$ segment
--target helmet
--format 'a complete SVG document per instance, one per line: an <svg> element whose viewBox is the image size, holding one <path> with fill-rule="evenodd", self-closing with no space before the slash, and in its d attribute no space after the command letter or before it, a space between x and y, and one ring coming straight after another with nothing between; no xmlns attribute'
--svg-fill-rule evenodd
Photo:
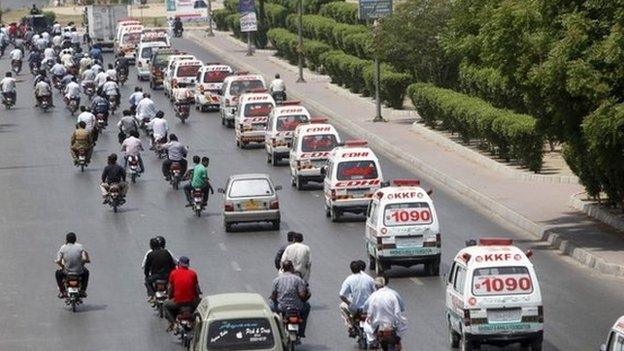
<svg viewBox="0 0 624 351"><path fill-rule="evenodd" d="M162 236L157 236L153 239L156 239L158 241L160 249L161 248L165 248L166 244L166 241L164 237Z"/></svg>

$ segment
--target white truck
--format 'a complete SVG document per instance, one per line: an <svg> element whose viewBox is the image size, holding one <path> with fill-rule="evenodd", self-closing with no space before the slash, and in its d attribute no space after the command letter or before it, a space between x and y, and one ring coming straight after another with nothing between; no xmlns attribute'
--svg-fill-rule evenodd
<svg viewBox="0 0 624 351"><path fill-rule="evenodd" d="M101 48L113 50L115 38L117 33L117 24L119 19L126 18L128 13L126 5L91 5L87 7L87 27L88 33L94 44L100 44Z"/></svg>

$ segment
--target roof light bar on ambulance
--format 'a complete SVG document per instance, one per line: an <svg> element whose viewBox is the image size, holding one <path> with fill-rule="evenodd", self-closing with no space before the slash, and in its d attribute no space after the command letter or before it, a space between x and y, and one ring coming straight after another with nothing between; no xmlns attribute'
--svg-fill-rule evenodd
<svg viewBox="0 0 624 351"><path fill-rule="evenodd" d="M479 245L482 246L508 246L512 245L513 241L512 239L502 238L491 238L485 237L487 238L480 238L479 241Z"/></svg>
<svg viewBox="0 0 624 351"><path fill-rule="evenodd" d="M301 101L297 100L288 100L281 103L282 106L287 106L300 105L301 103Z"/></svg>
<svg viewBox="0 0 624 351"><path fill-rule="evenodd" d="M310 118L310 123L313 124L323 124L328 122L328 118L324 116L316 116Z"/></svg>
<svg viewBox="0 0 624 351"><path fill-rule="evenodd" d="M365 140L360 139L358 140L349 140L345 141L344 145L347 147L364 147L368 145L368 142Z"/></svg>
<svg viewBox="0 0 624 351"><path fill-rule="evenodd" d="M419 186L420 184L420 180L414 179L397 179L392 182L394 186Z"/></svg>

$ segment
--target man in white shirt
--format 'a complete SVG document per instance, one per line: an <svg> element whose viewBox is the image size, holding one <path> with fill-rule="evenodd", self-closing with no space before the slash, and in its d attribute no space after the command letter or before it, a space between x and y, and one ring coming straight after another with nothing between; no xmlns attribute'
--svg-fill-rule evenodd
<svg viewBox="0 0 624 351"><path fill-rule="evenodd" d="M303 244L303 234L299 233L295 233L293 236L294 242L286 247L281 259L282 264L286 261L291 261L296 272L308 283L310 278L311 270L311 262L310 249L307 245Z"/></svg>
<svg viewBox="0 0 624 351"><path fill-rule="evenodd" d="M136 117L139 124L143 123L143 119L146 118L151 121L155 116L158 111L155 104L151 98L151 94L147 91L144 95L143 99L141 99L137 105L136 110Z"/></svg>
<svg viewBox="0 0 624 351"><path fill-rule="evenodd" d="M136 108L139 102L143 99L144 95L141 87L137 86L134 91L131 95L128 100L130 104L130 110L134 112L135 113L136 112Z"/></svg>
<svg viewBox="0 0 624 351"><path fill-rule="evenodd" d="M80 85L76 82L76 78L72 77L70 82L66 85L64 93L65 93L65 97L67 101L68 102L73 99L78 101L78 104L80 104L81 90Z"/></svg>
<svg viewBox="0 0 624 351"><path fill-rule="evenodd" d="M140 173L144 173L144 168L143 161L141 157L140 152L144 150L143 145L139 137L138 131L131 131L130 136L126 138L123 142L121 146L121 151L124 155L125 161L124 167L127 167L128 156L134 156L138 158L139 163Z"/></svg>
<svg viewBox="0 0 624 351"><path fill-rule="evenodd" d="M152 131L152 141L151 145L154 146L154 144L163 140L166 141L166 139L169 128L167 121L164 118L164 111L158 111L153 119L149 122L148 126Z"/></svg>
<svg viewBox="0 0 624 351"><path fill-rule="evenodd" d="M52 88L48 82L44 79L42 79L35 84L34 90L36 101L36 105L37 107L40 103L42 98L46 97L49 99L51 107L52 106L54 106L52 102Z"/></svg>
<svg viewBox="0 0 624 351"><path fill-rule="evenodd" d="M94 63L93 64L91 68L95 71L96 75L100 72L102 71L102 67L97 63L97 61Z"/></svg>
<svg viewBox="0 0 624 351"><path fill-rule="evenodd" d="M88 81L90 82L94 82L96 75L95 71L91 68L87 68L82 74L82 82L84 87L84 83Z"/></svg>
<svg viewBox="0 0 624 351"><path fill-rule="evenodd" d="M100 71L96 76L94 81L97 87L98 88L102 87L107 81L107 79L110 77L105 73L107 72Z"/></svg>
<svg viewBox="0 0 624 351"><path fill-rule="evenodd" d="M109 77L108 77L106 82L102 86L102 91L106 97L113 96L118 96L119 94L119 87L117 83Z"/></svg>
<svg viewBox="0 0 624 351"><path fill-rule="evenodd" d="M364 311L366 301L375 290L375 283L372 277L364 272L366 265L363 261L358 260L350 262L350 267L352 274L346 278L342 284L339 294L341 300L340 309L341 314L349 330L349 336L354 338L357 334L356 329L358 320L353 319L356 315Z"/></svg>
<svg viewBox="0 0 624 351"><path fill-rule="evenodd" d="M5 99L7 98L11 98L14 104L16 100L16 80L12 77L12 73L11 72L7 72L5 76L6 77L1 80L0 81L0 87L2 94Z"/></svg>
<svg viewBox="0 0 624 351"><path fill-rule="evenodd" d="M407 328L407 320L403 314L400 299L397 292L387 287L384 277L376 277L375 282L376 291L372 293L366 302L367 310L367 317L365 329L368 341L372 344L375 340L375 334L378 328L383 327L391 327L395 329L400 342L400 338L405 332Z"/></svg>
<svg viewBox="0 0 624 351"><path fill-rule="evenodd" d="M53 75L55 77L60 80L61 79L66 75L67 71L67 70L64 65L59 61L61 60L57 60L57 63L51 68L51 72Z"/></svg>
<svg viewBox="0 0 624 351"><path fill-rule="evenodd" d="M12 61L22 61L23 57L23 53L21 49L16 48L12 50L9 55Z"/></svg>
<svg viewBox="0 0 624 351"><path fill-rule="evenodd" d="M80 73L83 74L86 70L90 68L93 63L92 59L89 57L87 53L85 53L79 62L80 69Z"/></svg>
<svg viewBox="0 0 624 351"><path fill-rule="evenodd" d="M108 64L108 68L106 72L107 75L113 80L117 81L117 72L114 68L112 64Z"/></svg>
<svg viewBox="0 0 624 351"><path fill-rule="evenodd" d="M48 47L43 51L44 59L50 60L54 60L54 59L56 55L55 51L52 47Z"/></svg>
<svg viewBox="0 0 624 351"><path fill-rule="evenodd" d="M77 123L82 122L80 121L85 122L86 125L85 130L92 133L94 132L96 121L96 117L91 113L90 108L85 106L81 106L80 109L81 113L78 115L77 119Z"/></svg>

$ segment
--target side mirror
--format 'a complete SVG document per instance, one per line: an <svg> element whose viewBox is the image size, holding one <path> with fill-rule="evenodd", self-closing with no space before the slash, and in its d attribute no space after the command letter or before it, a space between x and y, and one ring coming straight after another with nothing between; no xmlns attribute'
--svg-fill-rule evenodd
<svg viewBox="0 0 624 351"><path fill-rule="evenodd" d="M150 62L150 61L148 58L146 61L146 64L149 64Z"/></svg>
<svg viewBox="0 0 624 351"><path fill-rule="evenodd" d="M275 185L275 190L278 191L282 190L283 189L281 185L277 185L276 187Z"/></svg>
<svg viewBox="0 0 624 351"><path fill-rule="evenodd" d="M321 175L326 175L327 171L327 166L322 166L324 167L321 167L320 171Z"/></svg>
<svg viewBox="0 0 624 351"><path fill-rule="evenodd" d="M427 195L431 195L433 193L433 189L429 189L428 191L427 189Z"/></svg>
<svg viewBox="0 0 624 351"><path fill-rule="evenodd" d="M390 182L388 181L383 181L385 182L381 182L381 187L383 187L381 188L386 187L390 186Z"/></svg>
<svg viewBox="0 0 624 351"><path fill-rule="evenodd" d="M225 194L225 189L221 188L218 188L217 192L221 194Z"/></svg>
<svg viewBox="0 0 624 351"><path fill-rule="evenodd" d="M604 344L601 345L599 350L602 351L607 351L607 346Z"/></svg>

